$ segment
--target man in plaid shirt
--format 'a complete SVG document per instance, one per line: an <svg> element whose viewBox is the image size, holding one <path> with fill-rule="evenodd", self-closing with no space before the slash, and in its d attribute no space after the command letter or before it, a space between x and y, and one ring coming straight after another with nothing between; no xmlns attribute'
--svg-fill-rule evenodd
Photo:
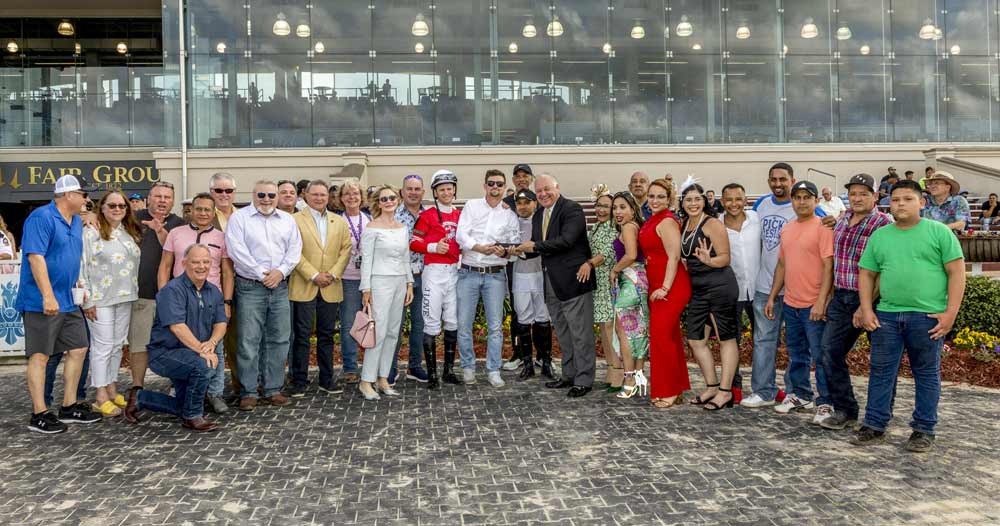
<svg viewBox="0 0 1000 526"><path fill-rule="evenodd" d="M827 310L827 321L822 340L822 370L826 377L826 383L835 414L819 423L824 428L838 430L843 429L849 424L857 421L859 408L853 393L846 357L863 331L855 321L860 304L858 289L859 285L859 261L872 233L879 228L892 223L892 217L876 209L877 196L874 177L863 173L852 177L846 185L850 208L836 223L834 245L834 292Z"/></svg>

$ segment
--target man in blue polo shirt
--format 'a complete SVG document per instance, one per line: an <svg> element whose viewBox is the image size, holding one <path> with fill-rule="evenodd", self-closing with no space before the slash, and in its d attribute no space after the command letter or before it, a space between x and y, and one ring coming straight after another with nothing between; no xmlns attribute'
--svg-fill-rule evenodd
<svg viewBox="0 0 1000 526"><path fill-rule="evenodd" d="M196 243L188 246L183 255L184 273L167 283L156 295L156 311L147 351L149 355L149 368L158 375L171 379L176 396L144 390L142 386L134 386L130 391L124 415L128 423L139 423L138 410L145 409L179 416L183 427L199 432L211 431L219 427L204 418L204 400L218 361L216 348L225 336L227 321L222 292L207 280L212 263L210 251L206 245Z"/></svg>
<svg viewBox="0 0 1000 526"><path fill-rule="evenodd" d="M78 281L82 254L82 223L79 214L85 205L91 188L85 188L76 176L66 175L56 181L53 201L33 211L24 224L22 252L26 255L27 264L22 265L19 292L14 308L22 313L25 332L25 351L28 358L27 381L32 404L32 413L28 427L30 431L51 434L67 431L66 423L93 423L101 420L101 416L76 397L82 366L89 344L86 324L78 304L83 303L82 288L75 299L73 290ZM44 400L45 372L49 357L60 353L65 353L63 402L58 417L49 411Z"/></svg>

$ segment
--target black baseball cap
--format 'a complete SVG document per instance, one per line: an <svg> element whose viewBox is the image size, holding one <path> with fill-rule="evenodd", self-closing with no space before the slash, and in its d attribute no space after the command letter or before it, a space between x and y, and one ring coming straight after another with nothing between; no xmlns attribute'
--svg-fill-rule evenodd
<svg viewBox="0 0 1000 526"><path fill-rule="evenodd" d="M815 184L810 181L804 180L797 182L792 186L791 193L793 196L797 190L805 190L815 197L819 196L818 190Z"/></svg>
<svg viewBox="0 0 1000 526"><path fill-rule="evenodd" d="M515 202L524 199L531 201L537 201L536 196L534 192L528 189L524 189L517 192L514 197Z"/></svg>
<svg viewBox="0 0 1000 526"><path fill-rule="evenodd" d="M531 168L528 164L522 163L514 166L513 171L512 169L512 174L516 174L519 171L523 171L528 174L534 176Z"/></svg>
<svg viewBox="0 0 1000 526"><path fill-rule="evenodd" d="M870 191L875 192L875 182L874 177L866 173L860 173L851 177L847 184L845 184L845 189L849 190L852 185L862 185L867 187Z"/></svg>

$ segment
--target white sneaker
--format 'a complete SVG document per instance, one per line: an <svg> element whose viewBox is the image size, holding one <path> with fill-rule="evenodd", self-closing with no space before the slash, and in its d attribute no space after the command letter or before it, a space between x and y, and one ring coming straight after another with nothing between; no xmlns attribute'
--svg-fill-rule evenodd
<svg viewBox="0 0 1000 526"><path fill-rule="evenodd" d="M814 408L814 403L811 401L804 401L798 398L793 394L787 394L783 401L774 407L775 411L781 414L786 414L794 410L797 411Z"/></svg>
<svg viewBox="0 0 1000 526"><path fill-rule="evenodd" d="M775 405L776 401L774 399L766 400L759 395L755 393L739 402L741 407L756 408L766 407Z"/></svg>
<svg viewBox="0 0 1000 526"><path fill-rule="evenodd" d="M488 373L488 380L491 386L496 388L503 387L505 384L504 380L502 379L499 371L493 371Z"/></svg>
<svg viewBox="0 0 1000 526"><path fill-rule="evenodd" d="M816 412L811 422L814 425L822 425L822 423L833 415L834 409L832 405L828 404L822 404L817 407Z"/></svg>
<svg viewBox="0 0 1000 526"><path fill-rule="evenodd" d="M464 384L469 385L476 384L475 369L463 369L463 380Z"/></svg>
<svg viewBox="0 0 1000 526"><path fill-rule="evenodd" d="M512 371L516 370L520 368L523 362L519 357L515 359L509 360L503 363L502 369L506 371Z"/></svg>

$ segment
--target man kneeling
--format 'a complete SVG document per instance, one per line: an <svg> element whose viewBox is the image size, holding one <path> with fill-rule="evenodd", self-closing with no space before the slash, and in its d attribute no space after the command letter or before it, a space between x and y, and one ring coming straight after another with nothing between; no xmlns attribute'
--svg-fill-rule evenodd
<svg viewBox="0 0 1000 526"><path fill-rule="evenodd" d="M180 416L183 427L200 432L212 431L219 426L204 418L204 401L209 383L218 360L215 349L225 335L227 323L222 293L215 285L206 282L211 264L210 250L203 244L192 244L184 251L183 262L185 272L163 287L156 296L156 312L149 345L149 368L155 373L172 381L176 396L144 390L139 386L131 388L124 416L129 423L138 423L138 411L144 409Z"/></svg>

